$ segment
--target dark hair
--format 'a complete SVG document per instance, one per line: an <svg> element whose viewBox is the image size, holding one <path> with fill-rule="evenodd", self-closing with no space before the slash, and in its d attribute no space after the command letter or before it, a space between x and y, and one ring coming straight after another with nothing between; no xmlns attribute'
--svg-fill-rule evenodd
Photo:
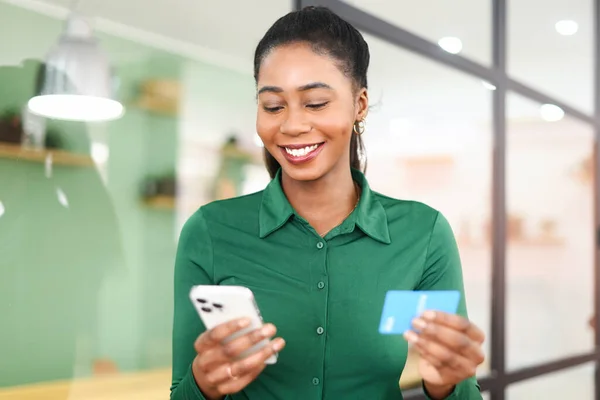
<svg viewBox="0 0 600 400"><path fill-rule="evenodd" d="M269 53L278 46L301 42L306 42L318 54L327 55L338 61L339 67L343 73L352 79L356 90L367 87L367 74L370 58L369 48L360 32L350 24L325 7L310 6L301 10L292 12L278 19L266 33L257 46L254 58L254 78L257 83L262 61ZM360 135L352 134L350 148L350 167L366 171L366 156L364 150L364 144ZM266 167L272 179L281 166L265 147L264 152Z"/></svg>

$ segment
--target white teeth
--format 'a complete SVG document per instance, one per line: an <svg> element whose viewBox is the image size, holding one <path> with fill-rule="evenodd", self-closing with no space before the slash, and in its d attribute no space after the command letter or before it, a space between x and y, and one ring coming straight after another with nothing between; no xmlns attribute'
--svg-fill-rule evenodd
<svg viewBox="0 0 600 400"><path fill-rule="evenodd" d="M287 153L295 157L300 157L304 156L317 149L318 145L319 144L314 144L316 145L308 146L303 148L297 149L291 149L286 147L285 149Z"/></svg>

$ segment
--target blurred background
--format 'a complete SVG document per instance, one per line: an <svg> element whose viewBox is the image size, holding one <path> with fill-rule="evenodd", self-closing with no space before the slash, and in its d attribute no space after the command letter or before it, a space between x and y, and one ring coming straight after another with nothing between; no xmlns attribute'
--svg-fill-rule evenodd
<svg viewBox="0 0 600 400"><path fill-rule="evenodd" d="M593 329L595 266L595 147L600 115L597 111L597 0L419 0L348 0L344 1L238 0L127 0L0 0L0 357L0 400L167 399L170 382L173 261L181 225L198 207L210 201L261 190L269 181L255 127L256 106L252 64L254 48L273 21L295 8L312 4L326 4L363 31L371 50L370 97L373 104L364 135L369 163L367 175L373 188L389 196L426 202L442 211L451 222L460 245L470 317L487 332L487 360L478 373L489 400L595 399L596 354ZM413 354L400 382L407 399L419 399L419 379Z"/></svg>

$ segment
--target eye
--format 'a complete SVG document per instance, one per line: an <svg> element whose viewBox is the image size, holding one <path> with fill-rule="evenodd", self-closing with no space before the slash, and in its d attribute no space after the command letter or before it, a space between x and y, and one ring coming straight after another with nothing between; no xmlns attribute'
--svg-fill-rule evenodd
<svg viewBox="0 0 600 400"><path fill-rule="evenodd" d="M279 106L271 107L263 106L263 108L266 112L271 113L275 113L283 109L283 107Z"/></svg>
<svg viewBox="0 0 600 400"><path fill-rule="evenodd" d="M308 104L307 107L311 109L316 110L320 109L324 107L328 104L328 102L324 102L322 103L312 104Z"/></svg>

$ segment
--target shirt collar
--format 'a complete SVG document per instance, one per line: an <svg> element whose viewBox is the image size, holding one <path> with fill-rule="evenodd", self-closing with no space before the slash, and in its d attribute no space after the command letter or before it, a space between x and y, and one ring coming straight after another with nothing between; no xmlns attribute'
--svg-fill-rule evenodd
<svg viewBox="0 0 600 400"><path fill-rule="evenodd" d="M259 232L260 238L264 238L284 225L295 212L284 194L281 184L281 168L276 175L267 186L263 192L262 201L259 213Z"/></svg>
<svg viewBox="0 0 600 400"><path fill-rule="evenodd" d="M366 178L363 173L355 169L352 169L353 180L358 183L362 191L361 197L355 213L356 217L356 225L366 234L374 239L389 245L391 241L386 211L374 192L370 188Z"/></svg>
<svg viewBox="0 0 600 400"><path fill-rule="evenodd" d="M353 215L355 219L355 224L366 234L374 239L386 244L391 243L387 218L387 215L384 208L373 191L369 187L366 177L360 171L353 169L352 174L354 181L359 184L362 190L360 201ZM282 227L290 218L294 214L294 210L284 194L281 184L281 168L263 192L262 202L259 213L259 234L262 239Z"/></svg>

